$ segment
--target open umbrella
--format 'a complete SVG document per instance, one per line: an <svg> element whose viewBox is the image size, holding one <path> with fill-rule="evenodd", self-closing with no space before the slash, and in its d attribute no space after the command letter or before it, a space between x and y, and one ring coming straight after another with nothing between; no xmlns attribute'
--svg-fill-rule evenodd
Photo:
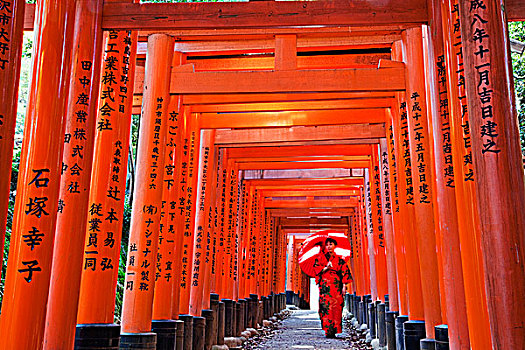
<svg viewBox="0 0 525 350"><path fill-rule="evenodd" d="M299 253L299 264L302 271L311 277L315 277L315 267L320 263L318 254L324 249L324 245L327 238L331 238L338 242L334 252L346 260L349 258L351 251L351 245L346 235L341 232L328 230L324 230L311 235L306 238Z"/></svg>

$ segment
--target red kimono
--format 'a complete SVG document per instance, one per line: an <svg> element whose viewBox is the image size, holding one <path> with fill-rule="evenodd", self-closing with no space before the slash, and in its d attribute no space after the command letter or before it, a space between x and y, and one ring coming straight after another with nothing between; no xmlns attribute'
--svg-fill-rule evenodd
<svg viewBox="0 0 525 350"><path fill-rule="evenodd" d="M321 252L318 255L314 264L314 268L317 276L316 281L319 286L319 313L321 320L322 327L325 332L327 337L334 337L336 333L342 333L342 309L344 305L344 299L342 294L343 284L349 283L352 279L350 271L345 261L340 256L333 254L330 256ZM333 266L324 272L322 272L323 268L327 265L330 260Z"/></svg>

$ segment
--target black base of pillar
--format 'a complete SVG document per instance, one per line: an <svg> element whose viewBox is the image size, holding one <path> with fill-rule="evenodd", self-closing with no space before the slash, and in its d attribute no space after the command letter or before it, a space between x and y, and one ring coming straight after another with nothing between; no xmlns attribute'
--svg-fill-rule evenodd
<svg viewBox="0 0 525 350"><path fill-rule="evenodd" d="M368 326L370 331L370 335L372 339L377 338L376 319L376 306L374 302L372 302L368 304L368 322L369 320Z"/></svg>
<svg viewBox="0 0 525 350"><path fill-rule="evenodd" d="M294 303L294 295L293 291L286 291L286 304L291 305L295 304Z"/></svg>
<svg viewBox="0 0 525 350"><path fill-rule="evenodd" d="M224 344L225 332L225 306L224 302L220 301L218 306L219 314L218 312L217 333L217 343L218 345L222 345Z"/></svg>
<svg viewBox="0 0 525 350"><path fill-rule="evenodd" d="M224 327L224 337L232 337L234 332L234 301L230 299L222 299L223 304L224 303L225 308Z"/></svg>
<svg viewBox="0 0 525 350"><path fill-rule="evenodd" d="M193 319L193 341L192 350L204 350L205 348L205 335L206 319L203 317L194 316Z"/></svg>
<svg viewBox="0 0 525 350"><path fill-rule="evenodd" d="M435 344L436 346L436 342L435 339L433 339L425 338L420 341L420 350L434 350L436 349Z"/></svg>
<svg viewBox="0 0 525 350"><path fill-rule="evenodd" d="M404 331L403 324L408 321L408 316L404 315L398 315L395 321L396 339L396 349L399 350L405 350L404 341Z"/></svg>
<svg viewBox="0 0 525 350"><path fill-rule="evenodd" d="M104 350L116 350L119 348L120 336L120 326L116 324L78 324L76 328L74 347L75 350L86 350L94 348Z"/></svg>
<svg viewBox="0 0 525 350"><path fill-rule="evenodd" d="M188 350L192 349L193 345L193 316L191 315L185 314L183 315L179 315L179 320L183 321L184 323L184 338L183 345L182 349Z"/></svg>
<svg viewBox="0 0 525 350"><path fill-rule="evenodd" d="M439 326L435 326L435 336L436 344L435 349L438 350L449 350L449 345L448 326L446 325L437 325Z"/></svg>
<svg viewBox="0 0 525 350"><path fill-rule="evenodd" d="M378 324L377 330L379 342L380 347L383 347L387 345L386 328L386 305L383 303L381 303L377 305L377 326Z"/></svg>
<svg viewBox="0 0 525 350"><path fill-rule="evenodd" d="M244 299L240 299L237 301L236 316L236 327L237 333L236 331L236 336L240 336L240 335L245 329L244 319L245 309L245 303Z"/></svg>
<svg viewBox="0 0 525 350"><path fill-rule="evenodd" d="M395 318L400 314L396 311L387 311L385 314L386 327L387 347L388 350L396 350L396 337Z"/></svg>
<svg viewBox="0 0 525 350"><path fill-rule="evenodd" d="M405 350L420 350L420 341L426 337L425 326L425 321L417 321L411 320L403 323L404 334L404 338Z"/></svg>
<svg viewBox="0 0 525 350"><path fill-rule="evenodd" d="M174 320L152 320L152 332L157 334L157 350L173 350L175 346L176 342L177 324Z"/></svg>
<svg viewBox="0 0 525 350"><path fill-rule="evenodd" d="M215 322L215 315L214 311L209 309L204 309L206 310L202 310L201 315L206 319L205 336L205 350L210 350L211 348L215 343L214 338L214 334L216 340L216 329L214 329L216 325Z"/></svg>
<svg viewBox="0 0 525 350"><path fill-rule="evenodd" d="M126 349L141 350L145 350L156 349L156 343L157 335L154 333L148 332L150 333L122 333L121 336L120 345L119 349L123 350Z"/></svg>
<svg viewBox="0 0 525 350"><path fill-rule="evenodd" d="M175 320L176 324L177 324L176 337L176 344L175 349L183 349L184 343L184 329L185 325L184 321L180 320Z"/></svg>

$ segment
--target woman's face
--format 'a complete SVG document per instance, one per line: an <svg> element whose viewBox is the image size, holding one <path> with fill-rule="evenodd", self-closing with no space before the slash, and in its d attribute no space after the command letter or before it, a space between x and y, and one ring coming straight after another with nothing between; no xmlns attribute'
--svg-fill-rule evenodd
<svg viewBox="0 0 525 350"><path fill-rule="evenodd" d="M326 243L326 251L330 253L333 253L335 248L335 244L333 242L329 241L327 242Z"/></svg>

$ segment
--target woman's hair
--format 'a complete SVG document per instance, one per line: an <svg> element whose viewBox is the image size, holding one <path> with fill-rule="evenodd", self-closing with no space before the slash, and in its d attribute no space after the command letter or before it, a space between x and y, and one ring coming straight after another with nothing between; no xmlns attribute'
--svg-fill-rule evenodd
<svg viewBox="0 0 525 350"><path fill-rule="evenodd" d="M327 238L325 242L325 246L328 242L331 242L335 245L337 245L337 241L335 239L331 238Z"/></svg>

